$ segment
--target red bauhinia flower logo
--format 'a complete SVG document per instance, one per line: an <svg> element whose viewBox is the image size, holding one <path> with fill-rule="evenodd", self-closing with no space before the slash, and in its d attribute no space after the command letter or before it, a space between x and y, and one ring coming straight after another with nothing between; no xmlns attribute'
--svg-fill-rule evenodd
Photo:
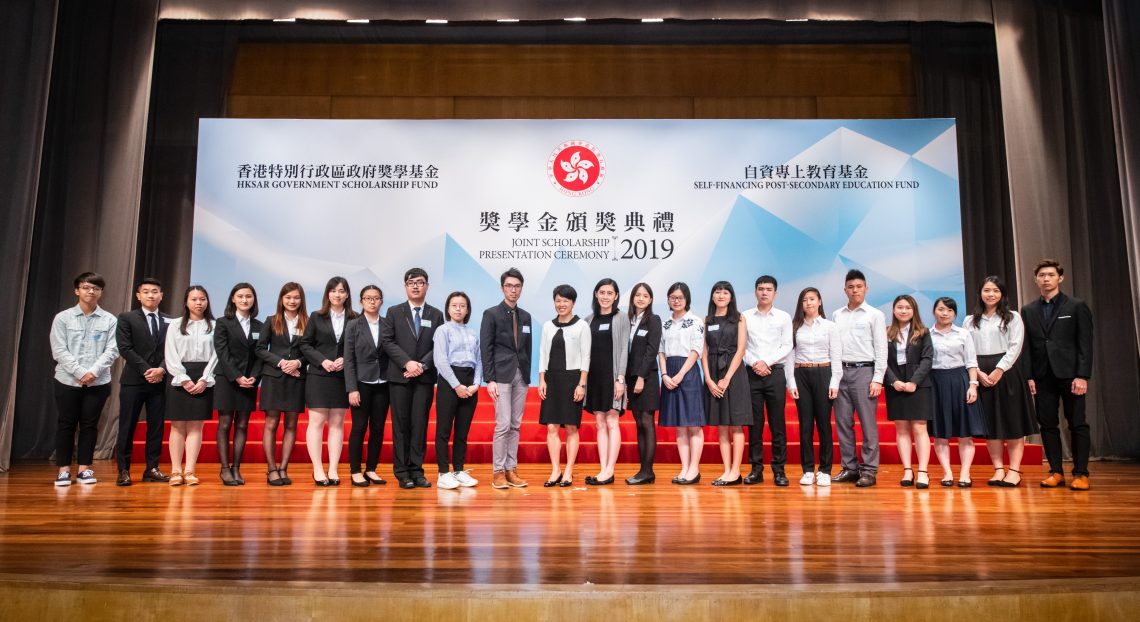
<svg viewBox="0 0 1140 622"><path fill-rule="evenodd" d="M605 160L593 144L583 141L568 141L555 148L549 157L547 173L552 185L564 194L577 197L589 195L600 185L606 173Z"/></svg>

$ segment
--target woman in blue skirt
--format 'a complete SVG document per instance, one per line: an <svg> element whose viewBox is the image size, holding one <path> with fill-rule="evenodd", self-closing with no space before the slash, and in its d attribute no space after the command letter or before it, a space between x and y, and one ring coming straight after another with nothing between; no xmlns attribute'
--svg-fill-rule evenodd
<svg viewBox="0 0 1140 622"><path fill-rule="evenodd" d="M691 296L689 286L679 281L668 288L668 304L672 313L662 325L662 338L659 353L659 363L663 371L659 423L662 427L676 427L677 444L682 466L680 474L672 479L673 484L690 485L700 482L699 466L704 440L702 427L706 422L701 370L696 366L704 345L704 322L690 312Z"/></svg>
<svg viewBox="0 0 1140 622"><path fill-rule="evenodd" d="M933 436L935 440L935 453L943 470L942 485L948 487L954 484L950 461L949 439L957 437L961 464L958 486L964 488L971 487L970 469L975 454L974 437L986 437L985 418L978 402L977 358L972 337L966 329L953 325L957 312L957 304L951 297L941 297L936 300L933 310L936 322L931 334L934 349L931 376L934 392Z"/></svg>

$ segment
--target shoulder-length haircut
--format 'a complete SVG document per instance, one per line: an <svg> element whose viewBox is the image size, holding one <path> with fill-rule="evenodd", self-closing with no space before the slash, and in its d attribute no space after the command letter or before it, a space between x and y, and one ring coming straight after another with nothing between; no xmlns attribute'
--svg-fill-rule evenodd
<svg viewBox="0 0 1140 622"><path fill-rule="evenodd" d="M344 305L344 312L346 320L354 318L357 314L352 310L351 293L351 289L348 282L344 277L338 276L331 277L325 287L322 297L322 305L317 314L323 317L329 317L331 307L328 294L339 285L343 287L346 293Z"/></svg>
<svg viewBox="0 0 1140 622"><path fill-rule="evenodd" d="M597 300L597 293L604 286L609 285L613 287L615 294L614 302L611 309L611 313L619 313L620 288L614 279L610 278L602 278L595 286L591 302L591 307L594 315L597 316L601 314L601 309L600 304Z"/></svg>
<svg viewBox="0 0 1140 622"><path fill-rule="evenodd" d="M206 289L200 285L191 285L186 290L184 296L184 309L182 319L180 325L180 332L184 335L188 334L187 329L190 313L186 302L190 294L195 291L201 291L206 297L207 303L203 313L203 318L207 323L207 333L212 332L214 320L209 300L209 295Z"/></svg>
<svg viewBox="0 0 1140 622"><path fill-rule="evenodd" d="M237 307L233 299L236 293L242 289L249 289L253 295L254 299L253 304L249 311L249 318L255 318L259 315L258 298L257 293L252 284L245 282L241 282L234 285L230 292L224 312L224 317L232 319L236 318Z"/></svg>
<svg viewBox="0 0 1140 622"><path fill-rule="evenodd" d="M895 316L893 312L894 306L901 301L907 302L913 310L913 314L909 324L909 343L912 345L918 344L921 339L926 333L927 329L922 321L920 311L916 301L912 296L903 294L896 297L892 303L891 323L887 330L888 342L896 342L904 327L902 323Z"/></svg>
<svg viewBox="0 0 1140 622"><path fill-rule="evenodd" d="M818 316L826 319L823 303L822 296L819 290L814 287L805 287L799 294L793 316L792 325L792 332L793 348L796 347L796 335L798 331L805 323L805 313L803 309L803 304L804 300L808 294L814 294L819 301Z"/></svg>
<svg viewBox="0 0 1140 622"><path fill-rule="evenodd" d="M653 315L652 307L654 295L651 287L646 282L639 282L633 286L629 294L629 305L628 316L631 321L636 318L638 313L634 305L633 300L637 294L639 289L644 289L647 294L650 298L650 302L646 307L644 313L646 318Z"/></svg>
<svg viewBox="0 0 1140 622"><path fill-rule="evenodd" d="M978 300L972 315L972 320L975 327L980 327L983 316L986 310L986 305L981 296L981 290L987 284L992 284L997 287L1001 295L1000 299L996 305L995 312L1000 318L1000 331L1006 331L1009 323L1012 319L1013 315L1008 303L1006 286L1002 280L996 275L986 276L979 288L979 293Z"/></svg>
<svg viewBox="0 0 1140 622"><path fill-rule="evenodd" d="M726 309L726 317L731 318L739 318L740 314L737 305L735 293L732 284L727 281L718 281L712 287L710 291L710 298L708 304L708 314L706 318L706 323L712 320L716 315L716 305L712 298L714 293L721 290L729 292L730 299Z"/></svg>
<svg viewBox="0 0 1140 622"><path fill-rule="evenodd" d="M461 324L466 324L469 322L471 315L471 302L469 296L464 292L460 291L456 291L448 294L444 307L444 311L447 321L451 321L452 319L449 309L451 301L455 298L461 298L466 302L467 310L465 315L462 320Z"/></svg>
<svg viewBox="0 0 1140 622"><path fill-rule="evenodd" d="M300 295L300 306L298 307L297 334L303 334L307 324L308 314L305 293L303 288L298 282L286 282L282 287L277 298L276 310L272 318L272 327L274 334L281 335L287 334L287 322L283 300L284 296L295 291Z"/></svg>
<svg viewBox="0 0 1140 622"><path fill-rule="evenodd" d="M683 282L676 282L669 286L667 293L667 297L671 296L676 291L680 291L685 301L684 311L689 311L691 307L691 292L689 286Z"/></svg>

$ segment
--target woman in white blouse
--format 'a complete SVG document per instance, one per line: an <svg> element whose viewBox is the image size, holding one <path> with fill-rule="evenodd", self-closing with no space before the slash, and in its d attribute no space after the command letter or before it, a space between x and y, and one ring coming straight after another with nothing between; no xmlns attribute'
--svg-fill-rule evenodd
<svg viewBox="0 0 1140 622"><path fill-rule="evenodd" d="M935 404L932 435L935 439L935 453L943 469L942 486L953 486L949 444L950 438L957 438L961 465L958 486L964 488L971 487L970 469L975 453L973 437L986 435L985 420L977 400L977 363L973 340L966 330L953 324L957 311L957 303L950 297L941 297L936 300L933 311L936 323L931 333L934 351L930 377L933 384Z"/></svg>
<svg viewBox="0 0 1140 622"><path fill-rule="evenodd" d="M313 467L313 478L316 485L321 487L339 485L338 467L344 440L344 421L349 405L344 376L344 338L346 322L356 317L351 305L349 283L342 277L337 276L330 279L325 287L321 309L312 313L300 342L300 350L310 364L310 372L306 378L305 397L309 418L306 434L306 445ZM324 468L321 443L326 424L328 428L328 471Z"/></svg>
<svg viewBox="0 0 1140 622"><path fill-rule="evenodd" d="M201 448L204 422L212 417L212 397L214 382L214 372L217 362L213 336L214 320L210 307L208 293L201 285L192 285L186 290L184 312L181 318L172 319L165 343L165 363L171 382L167 389L165 418L171 422L169 444L172 466L169 482L170 486L197 485L200 481L195 472L197 459Z"/></svg>
<svg viewBox="0 0 1140 622"><path fill-rule="evenodd" d="M989 276L984 279L978 303L973 314L963 322L963 326L972 336L978 359L979 400L986 419L988 432L986 446L996 472L987 483L992 486L1015 487L1021 484L1020 468L1026 437L1039 431L1026 377L1018 360L1024 343L1025 331L1021 316L1009 308L1004 284L998 276ZM1005 468L1003 460L1005 449L1009 455L1009 469Z"/></svg>
<svg viewBox="0 0 1140 622"><path fill-rule="evenodd" d="M542 401L540 409L540 423L547 426L547 444L552 466L551 476L544 483L544 487L569 487L572 483L574 466L579 445L579 432L591 354L591 333L589 324L579 319L573 312L577 295L575 289L568 285L558 285L553 292L554 307L557 317L543 324L541 337L538 393ZM558 430L563 426L566 430L567 461L564 468L560 468L561 441Z"/></svg>
<svg viewBox="0 0 1140 622"><path fill-rule="evenodd" d="M663 388L660 403L659 425L676 428L678 452L681 460L681 472L671 481L675 484L690 485L700 482L699 466L704 442L703 427L706 422L703 391L702 372L697 363L704 348L704 321L690 312L691 292L687 284L678 281L668 288L667 299L671 314L662 325L662 337L659 356Z"/></svg>
<svg viewBox="0 0 1140 622"><path fill-rule="evenodd" d="M842 376L842 341L835 323L826 319L819 290L809 286L800 292L792 324L793 347L788 357L795 372L786 376L789 392L796 403L799 425L801 464L803 470L800 485L830 486L833 456L831 411ZM813 436L816 431L819 437L819 468L817 472L813 448Z"/></svg>

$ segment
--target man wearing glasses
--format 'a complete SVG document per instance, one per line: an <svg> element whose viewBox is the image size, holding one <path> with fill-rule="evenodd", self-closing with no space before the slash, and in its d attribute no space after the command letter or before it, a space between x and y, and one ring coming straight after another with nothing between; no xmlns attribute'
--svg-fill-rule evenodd
<svg viewBox="0 0 1140 622"><path fill-rule="evenodd" d="M480 343L484 377L487 381L487 391L494 401L496 422L493 443L493 469L492 484L493 488L524 487L528 484L517 474L517 458L521 424L530 380L532 331L530 314L517 306L524 282L521 272L514 267L501 274L500 282L504 298L502 303L485 311L481 322Z"/></svg>
<svg viewBox="0 0 1140 622"><path fill-rule="evenodd" d="M388 357L387 379L390 384L393 437L394 474L402 488L427 488L431 486L424 473L423 464L426 452L428 421L437 375L433 362L434 332L445 321L441 311L425 303L429 286L427 273L422 268L412 268L405 273L404 282L408 300L404 303L390 307L381 326L381 346Z"/></svg>

